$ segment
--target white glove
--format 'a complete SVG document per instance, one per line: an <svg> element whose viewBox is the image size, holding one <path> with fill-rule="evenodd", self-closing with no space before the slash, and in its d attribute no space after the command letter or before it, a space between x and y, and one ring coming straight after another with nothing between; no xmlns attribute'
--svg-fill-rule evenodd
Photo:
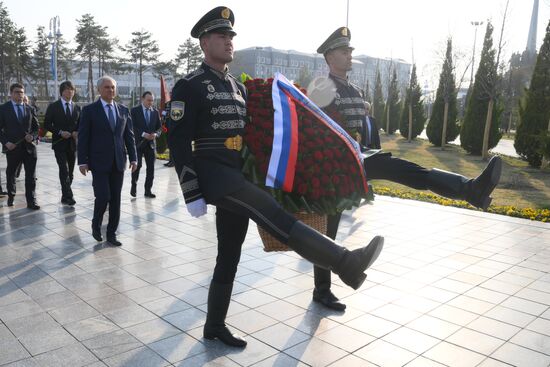
<svg viewBox="0 0 550 367"><path fill-rule="evenodd" d="M188 211L191 216L197 218L206 214L207 212L207 206L205 200L201 198L201 199L196 200L187 204L186 205Z"/></svg>

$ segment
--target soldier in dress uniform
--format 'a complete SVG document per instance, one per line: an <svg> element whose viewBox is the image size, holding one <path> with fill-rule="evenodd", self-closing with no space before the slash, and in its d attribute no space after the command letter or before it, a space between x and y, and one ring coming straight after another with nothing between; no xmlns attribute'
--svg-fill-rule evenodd
<svg viewBox="0 0 550 367"><path fill-rule="evenodd" d="M428 169L409 161L394 157L388 152L379 152L364 159L364 165L368 179L384 179L420 190L430 190L435 193L450 198L464 200L476 207L486 210L492 200L490 195L496 186L500 178L502 163L500 157L493 157L484 170L477 178L467 178L458 174L437 169ZM324 102L322 108L353 137L366 149L372 144L365 132L366 128L367 114L361 90L347 80L347 74L352 68L352 52L354 48L350 46L351 33L348 27L340 27L331 34L316 51L323 54L329 67L329 82L323 81L316 81L315 85L322 86L326 90L313 90L310 94L311 99L316 103L316 95L321 96L323 100L327 102L327 88L334 88L333 97L328 104ZM332 309L343 310L346 308L330 290L331 280L331 273L319 267L314 267L315 286L312 299ZM327 230L327 235L335 240L341 215L337 214L328 217Z"/></svg>
<svg viewBox="0 0 550 367"><path fill-rule="evenodd" d="M247 93L244 85L229 74L227 64L233 60L234 14L228 7L217 7L205 14L192 29L191 36L200 40L200 46L204 53L204 61L198 69L177 82L173 89L169 118L169 144L188 212L194 217L199 217L207 213L207 203L216 206L216 224L218 240L218 256L208 296L207 317L204 327L204 337L208 339L218 338L225 344L241 347L246 346L246 341L237 335L233 335L224 323L229 304L236 271L250 218L306 259L339 275L346 284L357 290L367 276L363 273L377 258L383 246L383 237L376 236L368 246L352 251L347 250L308 226L298 221L275 201L271 195L246 180L241 171L242 161L240 151L242 147L242 136L246 122L246 103Z"/></svg>

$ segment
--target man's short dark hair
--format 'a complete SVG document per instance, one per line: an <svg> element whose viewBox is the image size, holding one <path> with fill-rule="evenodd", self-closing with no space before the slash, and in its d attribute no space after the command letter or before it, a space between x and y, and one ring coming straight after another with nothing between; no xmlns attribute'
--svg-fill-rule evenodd
<svg viewBox="0 0 550 367"><path fill-rule="evenodd" d="M20 83L14 83L10 85L10 93L12 93L14 89L19 88L24 89L24 86Z"/></svg>
<svg viewBox="0 0 550 367"><path fill-rule="evenodd" d="M74 91L75 89L75 87L72 82L67 80L67 81L62 82L59 87L59 91L60 95L65 91L63 90L69 89Z"/></svg>
<svg viewBox="0 0 550 367"><path fill-rule="evenodd" d="M149 95L153 96L152 92L148 91L146 91L142 94L142 98L144 98L148 95Z"/></svg>

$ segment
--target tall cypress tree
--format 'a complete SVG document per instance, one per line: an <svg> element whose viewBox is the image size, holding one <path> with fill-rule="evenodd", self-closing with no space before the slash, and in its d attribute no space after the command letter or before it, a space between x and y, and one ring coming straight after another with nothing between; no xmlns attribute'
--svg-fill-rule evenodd
<svg viewBox="0 0 550 367"><path fill-rule="evenodd" d="M159 56L159 47L157 41L152 39L152 35L149 31L141 30L139 31L132 32L132 38L123 49L130 56L130 60L137 64L136 65L135 69L139 77L139 94L143 94L143 74L151 67L147 64L156 60Z"/></svg>
<svg viewBox="0 0 550 367"><path fill-rule="evenodd" d="M382 127L387 134L393 134L397 128L399 124L399 115L400 111L399 104L399 92L397 82L397 73L396 68L393 68L393 71L390 83L388 89L388 95L384 112L383 121Z"/></svg>
<svg viewBox="0 0 550 367"><path fill-rule="evenodd" d="M51 46L44 31L44 27L40 25L37 29L37 34L33 56L35 74L36 80L41 87L38 88L40 96L49 98L48 82L51 78L50 64L51 52ZM57 96L57 91L54 91L53 95Z"/></svg>
<svg viewBox="0 0 550 367"><path fill-rule="evenodd" d="M426 119L424 112L424 107L421 100L422 92L417 80L416 66L414 63L411 74L410 84L407 90L406 97L401 113L399 129L402 136L408 139L409 131L409 107L412 106L412 130L411 139L415 139L423 130Z"/></svg>
<svg viewBox="0 0 550 367"><path fill-rule="evenodd" d="M457 120L457 116L458 112L457 107L455 77L453 70L452 47L452 39L448 39L445 58L440 76L435 100L432 107L432 112L426 130L429 141L436 146L442 146L443 127L445 124L445 105L447 105L447 117L445 133L445 143L455 140L459 133L460 129Z"/></svg>
<svg viewBox="0 0 550 367"><path fill-rule="evenodd" d="M496 146L501 137L499 130L499 122L500 118L499 109L495 94L498 75L496 59L496 53L493 47L493 37L492 39L493 28L490 22L488 22L484 39L484 43L479 64L471 94L468 99L464 121L462 125L460 135L461 141L461 145L467 152L477 155L481 155L482 151L485 126L488 114L488 108L492 100L493 102L491 124L489 135L488 148L490 149Z"/></svg>
<svg viewBox="0 0 550 367"><path fill-rule="evenodd" d="M550 120L550 22L548 23L544 40L539 52L529 89L527 91L524 101L520 106L520 122L516 132L514 146L518 154L525 158L532 167L540 167L542 159L542 141L539 137L547 131Z"/></svg>
<svg viewBox="0 0 550 367"><path fill-rule="evenodd" d="M380 122L382 122L383 118L383 114L385 106L384 101L384 97L382 87L381 76L379 68L377 67L375 83L371 112L372 112L372 116Z"/></svg>

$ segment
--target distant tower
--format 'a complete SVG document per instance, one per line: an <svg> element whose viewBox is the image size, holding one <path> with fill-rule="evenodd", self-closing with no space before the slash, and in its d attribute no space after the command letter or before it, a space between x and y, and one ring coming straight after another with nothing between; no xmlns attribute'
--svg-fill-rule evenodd
<svg viewBox="0 0 550 367"><path fill-rule="evenodd" d="M526 48L527 53L531 55L535 55L537 50L536 47L537 26L538 24L538 16L539 0L534 0L532 13L529 31L527 43Z"/></svg>

